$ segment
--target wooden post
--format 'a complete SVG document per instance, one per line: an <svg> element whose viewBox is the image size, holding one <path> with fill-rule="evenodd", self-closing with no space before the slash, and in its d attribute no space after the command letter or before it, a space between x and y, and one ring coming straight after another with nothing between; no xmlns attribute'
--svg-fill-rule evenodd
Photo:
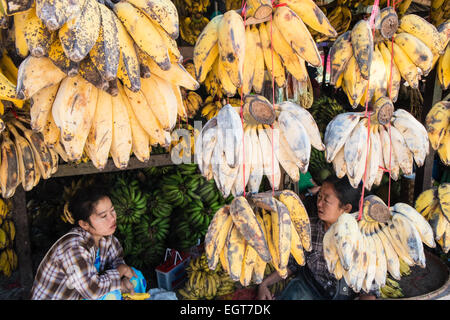
<svg viewBox="0 0 450 320"><path fill-rule="evenodd" d="M26 195L24 189L19 184L12 199L13 205L13 219L16 230L15 244L18 257L18 265L21 285L23 289L23 297L26 301L28 299L34 278L33 266L31 254L31 246L29 234L29 224L26 205Z"/></svg>
<svg viewBox="0 0 450 320"><path fill-rule="evenodd" d="M429 149L429 153L426 158L423 166L416 169L415 175L414 188L414 200L424 191L432 187L432 173L434 162L435 152L430 145ZM434 104L442 99L442 90L437 76L436 67L430 73L427 79L424 98L423 108L421 114L421 119L417 119L425 126L425 120L426 116Z"/></svg>

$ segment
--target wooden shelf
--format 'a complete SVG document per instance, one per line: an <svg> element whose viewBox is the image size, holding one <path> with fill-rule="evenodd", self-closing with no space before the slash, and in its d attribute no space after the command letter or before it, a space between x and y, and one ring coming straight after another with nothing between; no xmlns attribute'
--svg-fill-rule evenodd
<svg viewBox="0 0 450 320"><path fill-rule="evenodd" d="M95 168L91 161L86 163L74 164L65 163L58 166L58 171L50 178L59 177L80 175L93 174L104 173L129 170L139 169L156 166L161 166L172 165L173 163L170 158L170 154L160 154L156 155L152 155L148 162L140 162L136 157L131 157L127 168L122 170L116 167L112 159L109 159L104 169L102 170Z"/></svg>

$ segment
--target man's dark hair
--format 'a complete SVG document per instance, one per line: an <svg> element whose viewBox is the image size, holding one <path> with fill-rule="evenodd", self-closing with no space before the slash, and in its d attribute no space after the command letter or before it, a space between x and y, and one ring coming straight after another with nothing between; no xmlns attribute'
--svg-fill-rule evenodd
<svg viewBox="0 0 450 320"><path fill-rule="evenodd" d="M90 217L97 202L105 197L109 197L109 194L106 189L100 186L92 185L87 187L83 187L78 190L70 201L69 204L69 210L71 213L76 225L77 225L80 220L84 221L90 224Z"/></svg>

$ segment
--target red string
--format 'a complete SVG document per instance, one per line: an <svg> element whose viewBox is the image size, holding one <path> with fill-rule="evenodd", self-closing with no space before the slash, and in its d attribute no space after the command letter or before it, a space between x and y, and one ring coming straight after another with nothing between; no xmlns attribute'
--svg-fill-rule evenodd
<svg viewBox="0 0 450 320"><path fill-rule="evenodd" d="M273 22L272 19L272 15L270 15L270 25L271 49L272 69L272 99L273 109L275 105L275 91L274 72L273 74L274 66L274 59L273 38L273 30L272 26ZM272 145L272 194L274 197L275 189L275 184L274 177L275 179L274 164L274 153L273 132L273 124L271 125ZM272 4L273 4L273 0L272 0Z"/></svg>
<svg viewBox="0 0 450 320"><path fill-rule="evenodd" d="M246 184L245 177L245 136L243 133L242 142L242 151L243 155L242 159L243 163L243 195L245 198L246 194L245 189ZM241 86L241 100L240 113L242 128L244 128L243 107L243 83ZM244 29L246 26L246 4L245 0L243 0L241 5L242 9L242 13L244 18ZM243 72L245 64L244 62L242 69L242 73L245 73Z"/></svg>
<svg viewBox="0 0 450 320"><path fill-rule="evenodd" d="M367 167L369 155L370 147L371 143L370 142L370 135L371 131L370 129L371 121L371 117L368 113L369 92L370 84L370 72L369 77L367 84L365 99L365 117L368 117L368 124L367 147L364 174L363 179L363 183L361 197L359 206L359 210L358 221L362 219L363 204L367 175ZM370 27L372 30L372 37L376 36L375 35L375 30L374 25L375 17L379 10L378 11L379 0L375 0L374 4L372 7L372 11L371 15L369 19Z"/></svg>
<svg viewBox="0 0 450 320"><path fill-rule="evenodd" d="M11 111L13 115L16 119L20 119L19 118L17 114L14 109L11 109Z"/></svg>

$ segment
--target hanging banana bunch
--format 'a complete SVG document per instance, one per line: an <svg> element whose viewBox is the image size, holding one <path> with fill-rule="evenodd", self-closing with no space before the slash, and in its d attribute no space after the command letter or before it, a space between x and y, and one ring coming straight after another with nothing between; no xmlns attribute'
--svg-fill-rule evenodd
<svg viewBox="0 0 450 320"><path fill-rule="evenodd" d="M443 40L437 28L423 18L413 14L404 15L397 23L397 13L390 7L385 7L380 13L374 34L367 20L361 20L356 23L352 30L346 32L337 38L330 50L331 70L331 78L330 83L337 88L341 87L347 96L352 107L365 106L367 101L372 103L383 95L390 96L394 103L397 99L402 78L410 88L417 88L422 77L428 75L439 57L443 53L445 48ZM394 41L390 40L393 35Z"/></svg>
<svg viewBox="0 0 450 320"><path fill-rule="evenodd" d="M179 33L178 12L170 0L150 1L131 0L105 4L92 0L71 4L56 10L52 7L60 4L50 4L40 0L27 9L14 14L14 41L17 53L24 59L18 69L16 92L17 98L31 101L31 129L42 133L49 147L55 149L65 162L78 162L85 154L98 169L103 169L110 155L118 168L127 168L131 152L142 162L148 161L152 147L159 145L167 147L170 143L170 134L176 123L178 116L186 120L188 116L180 89L196 90L200 85L182 65L182 58L176 43ZM75 107L68 109L68 105L73 103Z"/></svg>
<svg viewBox="0 0 450 320"><path fill-rule="evenodd" d="M205 16L210 5L210 0L196 0L192 1L190 0L188 1L175 1L176 7L180 9L179 22L180 20L180 34L181 38L190 45L194 45L199 35L202 31L205 26L209 23L209 19Z"/></svg>
<svg viewBox="0 0 450 320"><path fill-rule="evenodd" d="M229 104L233 107L240 107L241 105L241 99L237 98L221 99L216 99L212 96L209 96L205 99L203 107L201 111L202 116L209 120L214 117L216 117L218 113L220 110L224 105Z"/></svg>
<svg viewBox="0 0 450 320"><path fill-rule="evenodd" d="M9 202L7 203L4 199L0 198L0 273L7 277L11 276L12 272L16 270L18 266L18 257L16 252L14 248L14 243L16 232L15 225L12 219L11 203Z"/></svg>
<svg viewBox="0 0 450 320"><path fill-rule="evenodd" d="M415 207L418 212L428 221L432 228L434 234L434 238L444 252L448 254L450 247L450 209L449 205L450 193L450 183L443 183L436 187L430 188L421 193L416 200Z"/></svg>
<svg viewBox="0 0 450 320"><path fill-rule="evenodd" d="M2 50L0 58L0 115L3 115L9 107L14 107L22 109L25 103L25 100L19 99L16 92L16 88L18 73L18 69L11 58L8 54L6 50Z"/></svg>
<svg viewBox="0 0 450 320"><path fill-rule="evenodd" d="M311 34L316 42L319 43L319 42L335 40L337 36L339 36L349 30L353 17L350 8L345 5L338 5L328 12L325 13L327 18L332 26L336 31L336 37L331 37L324 35L322 35L318 32L310 28L307 28L310 30ZM321 6L322 11L324 10Z"/></svg>
<svg viewBox="0 0 450 320"><path fill-rule="evenodd" d="M425 120L425 125L430 143L431 147L436 150L441 160L446 166L450 165L450 101L440 101L435 104L428 113Z"/></svg>
<svg viewBox="0 0 450 320"><path fill-rule="evenodd" d="M287 276L287 265L291 253L299 265L305 265L304 251L311 251L311 239L309 218L305 208L299 197L289 189L276 192L272 197L272 192L254 194L247 198L242 196L236 197L230 204L223 207L216 212L209 226L205 239L205 250L209 269L214 270L219 263L229 275L233 281L239 281L244 287L252 283L259 284L264 278L267 264L271 265L284 280Z"/></svg>
<svg viewBox="0 0 450 320"><path fill-rule="evenodd" d="M450 1L448 0L432 0L431 2L431 6L430 19L432 23L436 26L437 26L446 21L450 18Z"/></svg>
<svg viewBox="0 0 450 320"><path fill-rule="evenodd" d="M369 191L373 185L379 186L385 169L390 169L391 177L396 181L401 174L410 175L413 171L413 162L419 167L423 166L426 157L429 152L429 140L425 127L404 109L398 109L392 113L394 109L392 102L385 96L378 99L374 106L376 111L367 115L363 112L351 112L338 114L327 126L324 137L324 143L326 147L326 159L333 164L336 174L340 179L346 175L355 189L361 181L366 181L365 186ZM385 112L386 116L381 114Z"/></svg>
<svg viewBox="0 0 450 320"><path fill-rule="evenodd" d="M10 112L3 117L2 124L2 128L0 142L1 155L0 176L0 184L2 196L4 199L12 197L15 193L16 188L21 184L25 191L29 191L39 183L40 179L48 179L58 170L59 157L56 151L48 147L43 134L32 130L30 124L29 113L24 111L13 114Z"/></svg>
<svg viewBox="0 0 450 320"><path fill-rule="evenodd" d="M369 196L364 199L362 217L358 220L359 213L343 213L334 224L330 226L323 239L325 260L329 271L335 275L338 280L344 278L346 282L355 292L377 290L386 285L387 275L399 281L402 275L400 267L402 261L411 267L417 265L424 269L426 265L423 243L431 248L435 247L432 228L422 215L406 203L397 203L389 209L383 201L376 196Z"/></svg>
<svg viewBox="0 0 450 320"><path fill-rule="evenodd" d="M437 73L439 81L443 90L447 90L450 86L450 45L448 44L450 40L450 20L447 21L438 26L437 29L441 36L443 40L445 49L444 53L438 58L437 67Z"/></svg>
<svg viewBox="0 0 450 320"><path fill-rule="evenodd" d="M285 1L286 5L271 9L272 5L261 1L256 4L251 3L244 13L244 18L238 11L230 10L213 18L203 30L195 44L193 57L197 80L210 88L209 94L213 96L218 92L223 91L224 95L230 97L242 92L244 96L252 92L261 93L266 71L273 76L278 87L286 86L287 72L300 82L303 90L307 92L308 78L306 62L317 67L322 65L320 54L307 26L321 33L331 37L336 37L336 32L324 14L312 0L302 1L292 1ZM255 25L247 22L258 15ZM273 12L273 24L269 19Z"/></svg>
<svg viewBox="0 0 450 320"><path fill-rule="evenodd" d="M319 150L325 149L316 123L310 113L300 106L288 101L275 105L275 111L268 99L258 95L248 95L244 100L243 113L244 127L240 115L240 107L233 107L229 104L222 107L216 116L210 119L202 129L196 141L195 158L201 172L208 180L214 178L218 188L226 198L230 193L235 196L242 195L246 187L252 193L258 193L264 174L268 179L272 188L278 191L281 180L281 167L285 170L293 181L299 181L300 171L304 173L308 170L309 161L312 147Z"/></svg>

